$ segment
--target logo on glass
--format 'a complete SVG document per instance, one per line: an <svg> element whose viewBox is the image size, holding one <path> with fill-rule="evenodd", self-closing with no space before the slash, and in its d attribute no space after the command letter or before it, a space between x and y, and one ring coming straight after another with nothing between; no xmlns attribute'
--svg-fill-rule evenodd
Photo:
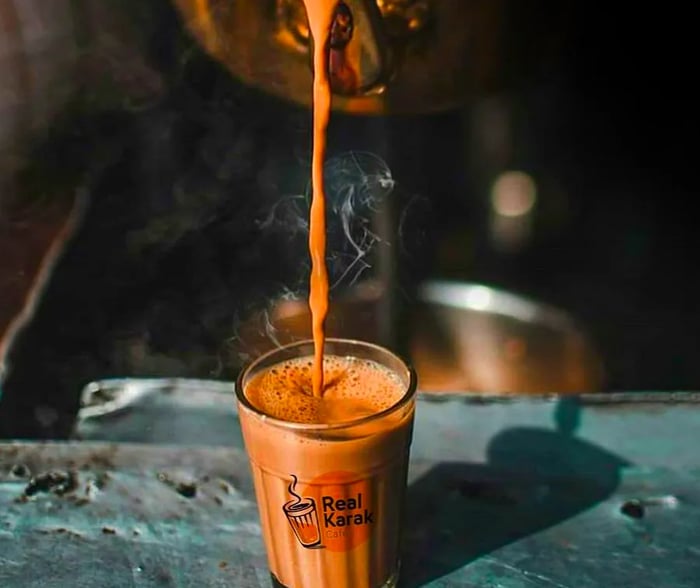
<svg viewBox="0 0 700 588"><path fill-rule="evenodd" d="M297 477L292 474L292 482L288 485L289 494L294 498L283 505L283 509L289 523L297 539L302 546L306 548L313 549L322 548L320 531L316 501L310 497L303 497L295 492L297 481Z"/></svg>

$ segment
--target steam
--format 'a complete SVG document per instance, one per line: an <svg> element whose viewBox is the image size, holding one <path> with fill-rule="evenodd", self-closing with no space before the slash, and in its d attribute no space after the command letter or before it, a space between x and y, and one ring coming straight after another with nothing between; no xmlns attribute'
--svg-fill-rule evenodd
<svg viewBox="0 0 700 588"><path fill-rule="evenodd" d="M395 187L395 182L388 166L382 158L372 153L363 151L351 151L329 158L324 167L327 208L327 263L331 292L354 286L373 266L372 254L378 245L391 246L388 240L379 235L374 225L376 219ZM285 245L285 252L295 269L291 281L281 286L262 314L260 326L261 334L274 344L280 347L279 334L270 317L270 309L278 300L300 300L308 293L308 276L310 268L308 248L309 214L311 187L308 182L303 193L283 195L258 219L257 228L267 236L274 236Z"/></svg>
<svg viewBox="0 0 700 588"><path fill-rule="evenodd" d="M291 474L292 480L288 487L289 494L295 499L288 503L288 507L292 508L296 505L302 502L302 497L294 491L296 487L297 481L297 477L293 474Z"/></svg>
<svg viewBox="0 0 700 588"><path fill-rule="evenodd" d="M276 231L280 229L284 229L288 237L292 238L301 234L308 234L309 229L308 216L308 209L305 195L302 194L284 196L272 206L264 218L259 221L258 226L262 231Z"/></svg>
<svg viewBox="0 0 700 588"><path fill-rule="evenodd" d="M275 327L270 318L270 311L266 307L262 314L263 325L264 331L267 337L274 343L277 348L281 347L282 345L278 339L277 336L278 329Z"/></svg>
<svg viewBox="0 0 700 588"><path fill-rule="evenodd" d="M330 159L325 166L327 209L327 229L328 233L327 260L331 290L352 286L372 267L371 254L376 245L382 241L373 226L373 221L380 212L383 204L394 188L395 183L387 164L378 156L368 152L348 152Z"/></svg>
<svg viewBox="0 0 700 588"><path fill-rule="evenodd" d="M342 285L350 286L357 282L361 275L372 266L368 256L375 245L383 241L372 227L373 218L380 212L383 203L393 190L395 185L390 169L382 159L370 152L351 152L330 160L326 166L326 192L329 203L330 214L328 219L329 233L339 230L341 238L332 242L328 257L329 273L332 277L331 289L335 289Z"/></svg>
<svg viewBox="0 0 700 588"><path fill-rule="evenodd" d="M372 267L371 252L382 239L373 228L373 220L380 211L382 204L394 189L395 183L387 164L378 156L367 152L348 152L330 159L325 166L327 209L327 260L331 289L353 285L368 270ZM286 285L281 294L287 299L298 297L305 290L309 267L307 245L309 221L310 184L303 194L285 195L272 205L258 222L258 228L267 235L275 233L282 235L284 242L294 249L300 270L294 285Z"/></svg>

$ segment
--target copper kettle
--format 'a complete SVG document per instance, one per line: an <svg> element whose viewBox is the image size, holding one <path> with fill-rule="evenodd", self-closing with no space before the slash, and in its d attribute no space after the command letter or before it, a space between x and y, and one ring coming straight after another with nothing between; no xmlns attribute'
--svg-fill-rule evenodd
<svg viewBox="0 0 700 588"><path fill-rule="evenodd" d="M341 48L359 78L351 85L336 84L334 106L336 110L362 114L435 112L454 107L475 91L487 88L497 80L502 42L503 0L340 0L339 5L350 18L350 34ZM237 78L269 93L306 105L310 104L312 77L309 52L310 38L303 0L173 0L188 30L211 56L218 60Z"/></svg>

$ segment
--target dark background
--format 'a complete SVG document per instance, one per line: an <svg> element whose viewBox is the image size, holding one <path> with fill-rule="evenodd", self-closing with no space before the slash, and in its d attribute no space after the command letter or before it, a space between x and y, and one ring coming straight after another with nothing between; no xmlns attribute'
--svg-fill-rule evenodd
<svg viewBox="0 0 700 588"><path fill-rule="evenodd" d="M595 9L585 2L543 2L507 3L505 44L499 81L461 109L437 115L391 117L380 121L335 115L329 135L331 157L355 148L374 152L385 160L397 185L393 198L407 210L401 257L409 282L438 276L488 283L567 308L591 334L606 363L609 390L694 390L700 378L696 211L696 100L692 18L656 7ZM132 375L232 377L240 365L226 354L240 321L283 292L303 292L306 270L303 198L290 205L284 196L303 193L310 146L309 111L243 86L193 45L167 2L155 2L146 8L124 2L126 21L139 32L141 57L163 85L159 98L138 109L124 108L119 100L98 100L88 87L35 146L20 183L29 191L82 186L90 196L85 220L57 268L32 321L13 348L0 406L0 435L64 437L70 429L81 387L91 379ZM541 190L532 240L517 252L501 253L489 243L478 158L469 160L471 109L490 100L499 100L512 123L506 167L528 172ZM139 79L118 90L139 94ZM333 233L330 244L341 249L346 245Z"/></svg>

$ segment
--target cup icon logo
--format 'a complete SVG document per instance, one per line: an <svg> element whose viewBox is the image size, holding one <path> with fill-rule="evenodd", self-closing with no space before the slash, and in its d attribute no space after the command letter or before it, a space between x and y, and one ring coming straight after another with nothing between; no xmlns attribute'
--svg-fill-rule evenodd
<svg viewBox="0 0 700 588"><path fill-rule="evenodd" d="M291 474L292 480L288 487L288 492L294 498L283 505L283 509L289 523L297 539L302 546L306 548L318 548L323 547L321 544L321 538L316 501L310 497L303 497L296 493L297 476Z"/></svg>

